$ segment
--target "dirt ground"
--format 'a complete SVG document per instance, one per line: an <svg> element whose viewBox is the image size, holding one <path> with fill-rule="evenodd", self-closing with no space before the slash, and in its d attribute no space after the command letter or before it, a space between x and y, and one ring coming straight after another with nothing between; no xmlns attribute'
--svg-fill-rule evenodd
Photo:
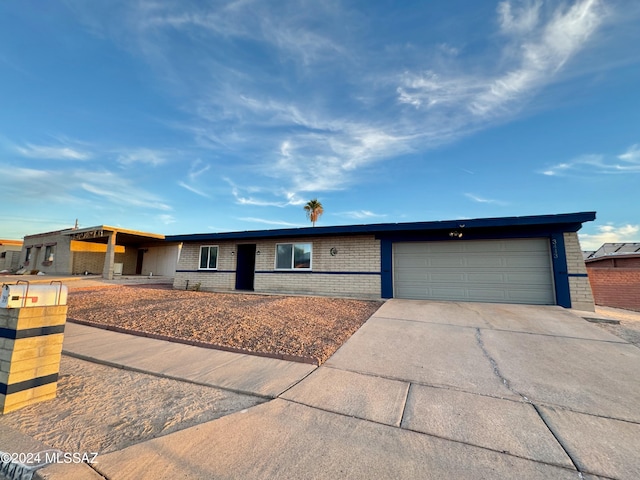
<svg viewBox="0 0 640 480"><path fill-rule="evenodd" d="M97 288L71 288L68 300L68 317L98 325L113 326L132 331L143 332L267 354L296 356L313 359L320 364L328 358L381 306L382 302L338 298L202 292L174 290L166 286L134 285L123 285Z"/></svg>
<svg viewBox="0 0 640 480"><path fill-rule="evenodd" d="M640 312L636 312L620 309L600 306L596 306L596 317L608 319L621 322L619 324L607 323L593 323L597 326L604 329L630 343L640 348Z"/></svg>
<svg viewBox="0 0 640 480"><path fill-rule="evenodd" d="M261 398L120 369L92 363L63 355L56 398L43 402L0 416L0 425L12 428L40 441L50 447L67 452L95 452L102 454L118 450L137 443L193 426L251 407L265 401ZM11 445L2 445L6 451Z"/></svg>

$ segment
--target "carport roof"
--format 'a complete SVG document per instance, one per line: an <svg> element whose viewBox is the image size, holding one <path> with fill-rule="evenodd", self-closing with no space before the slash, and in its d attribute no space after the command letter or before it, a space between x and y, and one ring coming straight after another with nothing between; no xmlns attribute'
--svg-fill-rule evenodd
<svg viewBox="0 0 640 480"><path fill-rule="evenodd" d="M488 229L492 230L526 228L545 228L556 231L578 231L584 222L593 221L596 217L596 212L573 213L529 216L466 219L424 222L370 224L296 228L213 233L207 233L176 235L166 235L166 241L177 242L187 242L229 240L242 240L281 237L298 237L373 234L377 235L410 233L462 229Z"/></svg>
<svg viewBox="0 0 640 480"><path fill-rule="evenodd" d="M165 235L139 231L105 225L96 226L79 229L70 229L60 233L64 235L71 236L72 240L87 241L98 243L106 243L109 235L114 232L117 234L117 241L119 245L123 245L136 244L144 242L164 241Z"/></svg>

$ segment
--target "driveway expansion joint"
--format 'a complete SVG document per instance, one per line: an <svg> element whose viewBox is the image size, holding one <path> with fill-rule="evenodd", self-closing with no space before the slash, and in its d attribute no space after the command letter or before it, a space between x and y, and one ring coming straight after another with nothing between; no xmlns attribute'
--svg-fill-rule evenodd
<svg viewBox="0 0 640 480"><path fill-rule="evenodd" d="M584 479L580 471L575 468L575 463L573 469L569 468L565 465L542 461L515 454L508 451L494 449L484 446L449 438L431 433L427 433L409 428L402 427L402 423L398 426L352 415L343 413L294 400L281 398L279 400L293 404L300 405L304 407L343 417L355 419L365 422L411 433L411 434L429 437L454 443L464 445L507 456L543 465L551 466L564 469L569 471L578 473L580 480ZM602 478L608 478L600 476Z"/></svg>
<svg viewBox="0 0 640 480"><path fill-rule="evenodd" d="M523 399L527 403L531 405L540 419L569 459L578 473L581 480L584 479L582 472L577 462L563 443L559 437L554 431L544 417L538 406L531 400L523 394L514 389L507 378L503 376L496 361L489 353L486 348L482 339L481 328L476 328L476 340L479 347L491 365L494 373L509 390Z"/></svg>

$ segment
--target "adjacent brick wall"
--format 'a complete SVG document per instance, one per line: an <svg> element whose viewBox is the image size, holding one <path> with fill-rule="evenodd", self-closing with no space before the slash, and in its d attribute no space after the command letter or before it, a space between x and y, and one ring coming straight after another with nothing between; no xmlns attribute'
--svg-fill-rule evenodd
<svg viewBox="0 0 640 480"><path fill-rule="evenodd" d="M593 293L587 276L587 271L584 260L577 233L573 232L564 233L565 249L569 279L569 285L572 308L585 311L594 311L595 309ZM572 276L572 274L583 275L585 276Z"/></svg>
<svg viewBox="0 0 640 480"><path fill-rule="evenodd" d="M380 245L373 235L361 235L344 237L314 237L305 239L285 238L274 240L264 240L256 242L256 272L254 286L255 292L276 293L300 293L324 295L334 295L379 298L381 293L380 278ZM177 269L188 272L177 272L174 281L174 288L184 289L188 279L190 289L199 283L202 290L235 290L235 278L236 256L231 254L236 252L236 242L219 242L218 271L197 271L198 265L200 246L205 244L184 244ZM275 252L277 243L312 243L312 271L303 273L275 272ZM331 256L332 247L338 252Z"/></svg>
<svg viewBox="0 0 640 480"><path fill-rule="evenodd" d="M616 259L607 258L600 261L588 263L589 278L595 297L595 304L600 305L631 310L640 311L640 258Z"/></svg>

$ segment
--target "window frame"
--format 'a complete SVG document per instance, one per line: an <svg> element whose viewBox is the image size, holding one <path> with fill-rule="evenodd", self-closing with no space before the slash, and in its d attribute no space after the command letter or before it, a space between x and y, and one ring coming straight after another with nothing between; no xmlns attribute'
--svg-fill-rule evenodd
<svg viewBox="0 0 640 480"><path fill-rule="evenodd" d="M313 266L313 242L282 242L280 243L276 243L275 247L274 264L274 270L279 271L311 271ZM296 245L309 245L309 267L295 267L295 249ZM282 245L291 245L291 262L289 267L278 267L278 247Z"/></svg>
<svg viewBox="0 0 640 480"><path fill-rule="evenodd" d="M213 271L218 269L218 266L220 251L219 245L200 245L199 250L198 266L198 270L203 271ZM209 267L210 261L210 256L211 248L216 248L216 256L215 267ZM207 267L201 267L202 261L202 253L204 248L208 248Z"/></svg>
<svg viewBox="0 0 640 480"><path fill-rule="evenodd" d="M48 245L46 246L45 247L45 253L44 262L53 262L55 258L55 245Z"/></svg>

